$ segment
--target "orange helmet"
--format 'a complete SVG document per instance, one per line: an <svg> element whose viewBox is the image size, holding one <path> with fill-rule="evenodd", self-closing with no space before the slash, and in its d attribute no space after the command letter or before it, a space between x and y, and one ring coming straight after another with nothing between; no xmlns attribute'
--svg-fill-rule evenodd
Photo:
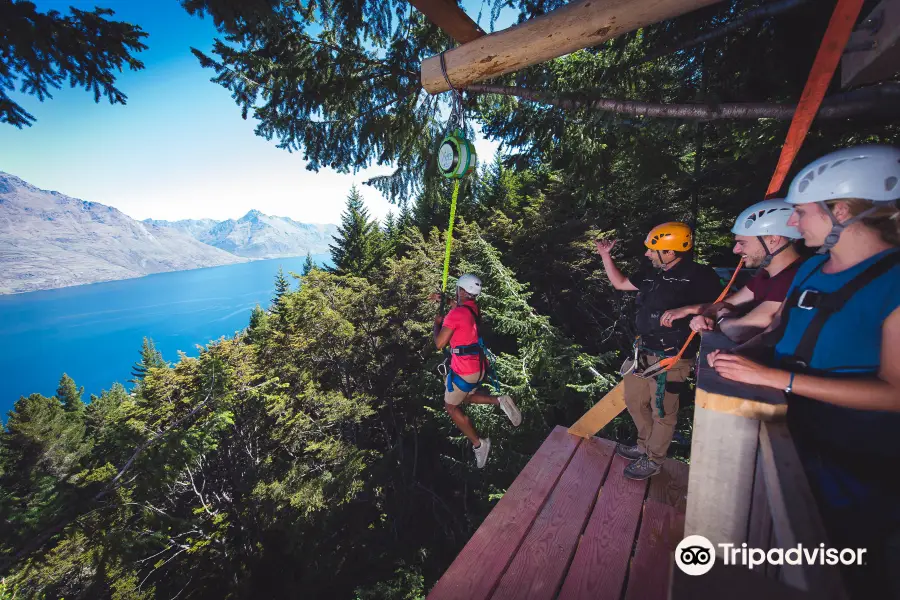
<svg viewBox="0 0 900 600"><path fill-rule="evenodd" d="M669 222L657 226L650 231L645 241L645 246L650 249L662 251L666 250L679 251L686 251L692 249L692 233L689 226L680 222Z"/></svg>

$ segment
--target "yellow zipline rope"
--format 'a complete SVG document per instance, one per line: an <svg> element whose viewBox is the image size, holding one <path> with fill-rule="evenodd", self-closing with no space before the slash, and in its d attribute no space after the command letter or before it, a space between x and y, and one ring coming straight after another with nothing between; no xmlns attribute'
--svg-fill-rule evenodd
<svg viewBox="0 0 900 600"><path fill-rule="evenodd" d="M450 219L446 237L446 243L443 273L442 293L446 291L447 282L449 271L449 266L451 251L452 236L456 210L457 198L460 185L458 178L455 182L452 198L450 214Z"/></svg>

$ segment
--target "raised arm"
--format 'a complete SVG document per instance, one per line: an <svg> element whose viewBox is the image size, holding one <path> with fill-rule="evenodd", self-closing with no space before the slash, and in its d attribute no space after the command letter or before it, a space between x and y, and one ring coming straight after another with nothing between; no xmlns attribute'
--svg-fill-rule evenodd
<svg viewBox="0 0 900 600"><path fill-rule="evenodd" d="M615 289L623 291L638 291L638 288L626 277L620 271L611 257L610 252L617 242L617 240L602 240L596 242L597 253L601 256L605 271Z"/></svg>

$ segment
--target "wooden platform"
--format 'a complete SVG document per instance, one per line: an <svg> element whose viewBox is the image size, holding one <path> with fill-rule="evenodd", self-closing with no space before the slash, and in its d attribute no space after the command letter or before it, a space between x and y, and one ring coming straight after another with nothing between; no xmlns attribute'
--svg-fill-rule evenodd
<svg viewBox="0 0 900 600"><path fill-rule="evenodd" d="M586 439L571 435L563 426L555 428L429 594L429 600L458 599L462 600L503 599L538 600L562 599L661 600L667 598L674 549L683 537L688 475L688 465L668 459L661 473L645 482L630 481L621 474L628 461L614 454L615 443L596 437Z"/></svg>

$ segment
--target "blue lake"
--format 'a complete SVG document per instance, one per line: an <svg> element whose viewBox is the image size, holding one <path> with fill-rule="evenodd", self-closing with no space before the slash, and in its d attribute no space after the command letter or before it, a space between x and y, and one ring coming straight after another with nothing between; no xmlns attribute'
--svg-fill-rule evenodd
<svg viewBox="0 0 900 600"><path fill-rule="evenodd" d="M13 295L0 296L0 420L5 421L7 412L19 397L37 392L49 396L54 395L59 380L64 372L85 388L85 400L118 382L130 388L131 367L138 360L143 338L151 337L167 362L178 362L178 350L197 357L197 347L244 329L255 306L268 307L274 292L274 281L280 266L295 289L298 282L287 273L301 273L305 257L256 261L226 266L158 274L140 278ZM329 255L313 256L317 265L330 264Z"/></svg>

